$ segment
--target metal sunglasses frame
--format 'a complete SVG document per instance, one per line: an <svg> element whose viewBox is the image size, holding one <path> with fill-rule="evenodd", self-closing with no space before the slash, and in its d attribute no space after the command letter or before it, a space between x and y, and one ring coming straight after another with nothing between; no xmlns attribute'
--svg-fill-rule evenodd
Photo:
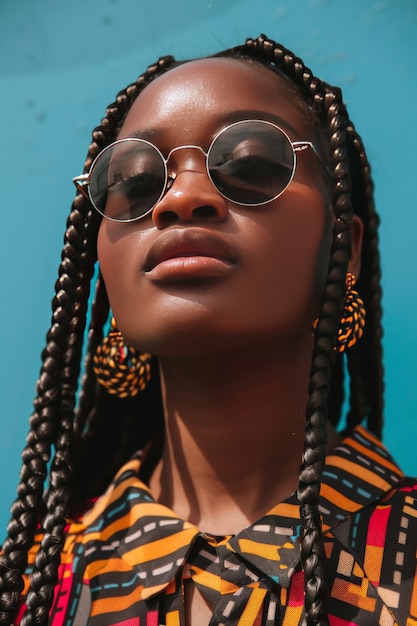
<svg viewBox="0 0 417 626"><path fill-rule="evenodd" d="M77 176L72 179L78 191L89 200L98 213L108 220L118 222L132 222L143 218L150 214L156 205L171 187L178 173L168 175L168 163L173 153L185 149L197 149L204 155L207 175L215 188L225 199L240 206L252 207L265 205L275 200L283 194L291 183L295 175L297 162L296 153L311 148L329 174L333 176L330 170L323 162L312 142L308 141L292 141L286 132L278 125L270 121L257 119L235 121L219 131L213 139L206 153L201 146L190 144L174 147L165 158L157 146L147 140L134 137L129 137L117 140L108 145L96 156L91 165L88 172ZM292 149L293 155L293 162L291 175L287 183L279 193L267 200L254 203L247 203L234 200L222 192L213 181L209 168L209 157L213 147L222 135L232 128L252 123L260 123L278 130L285 138ZM119 219L108 216L96 205L90 190L90 180L97 163L105 153L116 146L128 142L137 142L152 147L160 157L164 167L165 176L160 195L153 205L144 213L133 218Z"/></svg>

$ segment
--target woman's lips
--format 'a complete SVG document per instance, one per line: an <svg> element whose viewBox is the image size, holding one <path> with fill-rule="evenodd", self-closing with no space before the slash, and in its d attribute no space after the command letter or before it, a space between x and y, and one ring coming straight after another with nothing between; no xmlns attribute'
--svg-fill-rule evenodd
<svg viewBox="0 0 417 626"><path fill-rule="evenodd" d="M235 253L220 237L204 229L191 227L183 230L176 229L162 234L151 247L145 259L144 270L151 279L157 281L167 281L215 278L227 275L237 260Z"/></svg>

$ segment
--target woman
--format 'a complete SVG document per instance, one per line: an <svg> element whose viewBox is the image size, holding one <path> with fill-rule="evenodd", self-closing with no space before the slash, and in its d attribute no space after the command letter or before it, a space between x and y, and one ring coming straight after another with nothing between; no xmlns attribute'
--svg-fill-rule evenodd
<svg viewBox="0 0 417 626"><path fill-rule="evenodd" d="M3 551L1 623L44 624L63 624L247 624L410 624L417 620L415 577L416 530L415 483L405 478L380 442L382 394L379 263L372 181L363 146L349 119L338 90L320 81L289 51L263 36L210 58L180 64L164 57L118 96L93 136L83 174L73 179L79 189L68 222L53 311L24 462L21 485ZM96 286L84 373L75 418L74 409L92 276ZM336 432L344 398L344 354L351 378L346 432ZM46 495L41 497L52 445L55 449ZM28 550L30 579L21 577L27 566ZM94 266L97 256L101 273L95 278ZM112 316L108 338L102 331Z"/></svg>

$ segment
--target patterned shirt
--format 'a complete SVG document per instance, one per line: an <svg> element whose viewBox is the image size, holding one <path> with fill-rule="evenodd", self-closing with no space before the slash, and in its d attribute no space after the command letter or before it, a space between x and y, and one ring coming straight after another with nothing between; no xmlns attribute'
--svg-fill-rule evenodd
<svg viewBox="0 0 417 626"><path fill-rule="evenodd" d="M139 479L140 459L138 455L121 468L107 491L77 520L69 520L50 623L54 626L185 626L183 599L184 581L191 578L211 607L212 615L210 626L296 626L302 623L304 583L300 560L300 514L296 494L276 506L258 521L236 535L211 536L179 518L173 511L154 501L148 487ZM405 478L381 443L361 427L356 427L327 458L322 480L320 510L322 517L330 586L328 609L331 626L417 626L417 481ZM29 558L32 564L40 540L39 536Z"/></svg>

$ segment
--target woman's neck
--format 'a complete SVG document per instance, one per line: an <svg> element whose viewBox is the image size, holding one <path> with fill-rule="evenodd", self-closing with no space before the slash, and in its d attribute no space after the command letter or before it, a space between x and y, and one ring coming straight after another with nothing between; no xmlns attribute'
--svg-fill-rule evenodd
<svg viewBox="0 0 417 626"><path fill-rule="evenodd" d="M273 506L287 497L298 487L298 473L304 441L305 411L310 360L292 355L285 359L277 359L276 353L265 351L257 356L234 355L229 359L221 358L161 360L161 376L166 416L166 440L162 458L150 480L151 490L158 501L168 506L185 519L195 524L203 531L218 535L233 534L257 519ZM334 446L334 431L329 438Z"/></svg>

